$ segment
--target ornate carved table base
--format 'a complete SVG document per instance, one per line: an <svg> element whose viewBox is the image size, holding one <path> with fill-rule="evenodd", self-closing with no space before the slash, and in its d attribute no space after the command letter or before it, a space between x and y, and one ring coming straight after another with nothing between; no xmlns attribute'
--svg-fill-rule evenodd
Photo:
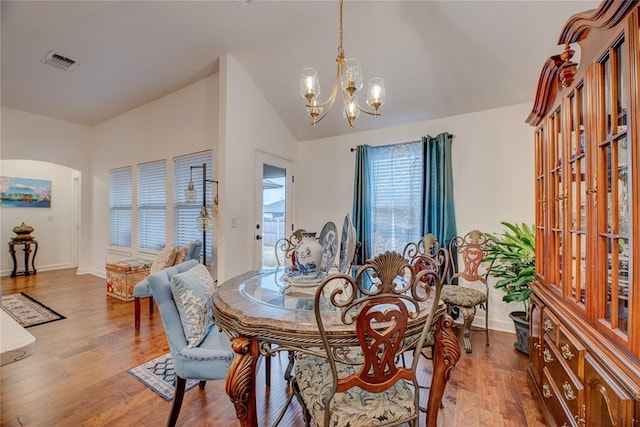
<svg viewBox="0 0 640 427"><path fill-rule="evenodd" d="M259 353L257 340L240 336L234 339L232 343L232 349L236 354L226 379L226 391L235 407L237 417L241 426L246 427L252 426L257 426L257 418L255 394L255 374Z"/></svg>

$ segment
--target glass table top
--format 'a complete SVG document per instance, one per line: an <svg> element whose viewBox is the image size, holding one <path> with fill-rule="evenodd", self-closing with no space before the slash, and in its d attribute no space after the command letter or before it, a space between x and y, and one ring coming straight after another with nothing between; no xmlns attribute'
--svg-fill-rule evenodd
<svg viewBox="0 0 640 427"><path fill-rule="evenodd" d="M322 278L314 282L308 281L297 282L290 279L285 267L279 267L275 269L264 270L259 274L245 281L239 285L239 291L242 296L251 301L276 308L297 311L314 311L314 301L316 290L322 281ZM342 286L343 280L335 280L333 284L326 288L324 293L328 294L332 290ZM323 296L320 301L321 307L325 307L324 311L336 311L337 309L330 304L322 304L328 300Z"/></svg>

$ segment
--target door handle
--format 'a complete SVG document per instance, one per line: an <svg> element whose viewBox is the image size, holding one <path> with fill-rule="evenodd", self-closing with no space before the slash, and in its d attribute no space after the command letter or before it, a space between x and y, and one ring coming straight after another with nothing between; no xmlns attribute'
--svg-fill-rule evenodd
<svg viewBox="0 0 640 427"><path fill-rule="evenodd" d="M262 238L263 238L261 234L257 234L255 238L257 239L255 240L262 240Z"/></svg>

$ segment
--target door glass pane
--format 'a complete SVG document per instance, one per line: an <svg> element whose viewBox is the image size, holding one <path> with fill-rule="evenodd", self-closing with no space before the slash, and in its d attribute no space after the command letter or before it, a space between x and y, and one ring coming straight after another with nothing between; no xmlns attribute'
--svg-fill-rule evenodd
<svg viewBox="0 0 640 427"><path fill-rule="evenodd" d="M615 49L616 60L617 89L616 87L617 95L617 115L618 133L626 131L627 119L627 108L626 89L627 69L625 65L626 59L626 44L623 40Z"/></svg>
<svg viewBox="0 0 640 427"><path fill-rule="evenodd" d="M606 122L606 131L607 135L611 135L611 84L610 59L608 54L601 63L602 70L603 74L604 84L604 94Z"/></svg>
<svg viewBox="0 0 640 427"><path fill-rule="evenodd" d="M264 164L263 167L263 193L262 224L263 228L262 237L262 264L263 268L274 267L278 266L278 261L276 257L276 242L280 239L285 237L286 215L286 169Z"/></svg>

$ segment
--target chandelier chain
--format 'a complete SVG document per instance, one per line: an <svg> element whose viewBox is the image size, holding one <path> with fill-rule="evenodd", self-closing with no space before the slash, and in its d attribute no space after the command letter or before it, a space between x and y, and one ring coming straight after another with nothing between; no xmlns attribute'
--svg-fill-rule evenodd
<svg viewBox="0 0 640 427"><path fill-rule="evenodd" d="M340 28L339 35L339 45L338 52L340 57L344 57L343 40L343 0L340 0L339 15L339 21L340 25L339 30Z"/></svg>

